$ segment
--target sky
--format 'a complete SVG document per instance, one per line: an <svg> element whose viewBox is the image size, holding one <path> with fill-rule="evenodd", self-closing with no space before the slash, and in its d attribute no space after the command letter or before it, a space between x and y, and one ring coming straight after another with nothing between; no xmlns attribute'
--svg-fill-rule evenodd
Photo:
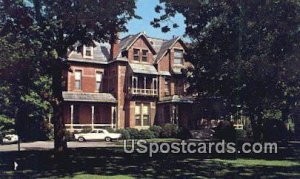
<svg viewBox="0 0 300 179"><path fill-rule="evenodd" d="M167 33L163 33L160 28L155 28L150 25L150 23L155 17L159 17L159 14L154 11L154 8L159 4L159 0L137 0L136 4L137 8L136 10L136 14L143 18L141 19L133 19L127 23L128 32L120 34L121 38L127 35L131 34L135 34L141 32L146 32L147 35L151 37L155 37L165 39L172 39L173 36L180 36L184 35L185 29L184 18L183 16L179 14L175 16L175 17L171 20L179 25L179 27L175 29L173 28ZM172 23L171 22L169 27L172 27Z"/></svg>

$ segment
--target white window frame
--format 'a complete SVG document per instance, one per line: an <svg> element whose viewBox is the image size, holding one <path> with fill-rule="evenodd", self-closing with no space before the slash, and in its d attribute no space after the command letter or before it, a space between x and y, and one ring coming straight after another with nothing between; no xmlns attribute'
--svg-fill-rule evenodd
<svg viewBox="0 0 300 179"><path fill-rule="evenodd" d="M174 65L183 65L184 63L184 50L182 49L177 48L179 49L175 48L174 48ZM181 63L175 63L176 58L177 59L179 59L181 58L177 58L175 55L176 51L181 51L182 52Z"/></svg>
<svg viewBox="0 0 300 179"><path fill-rule="evenodd" d="M83 58L93 58L93 47L91 46L88 47L84 45L83 48ZM86 55L86 52L88 48L91 52L91 55L89 56Z"/></svg>
<svg viewBox="0 0 300 179"><path fill-rule="evenodd" d="M101 92L102 90L103 76L103 72L101 71L96 71L96 80L95 78L96 81L95 86L96 84L95 88L96 86L96 92ZM99 75L100 73L100 80L97 79L97 75ZM100 85L98 89L97 86L98 88L98 83L100 83Z"/></svg>
<svg viewBox="0 0 300 179"><path fill-rule="evenodd" d="M75 90L82 90L82 70L78 69L76 69L74 73L74 80L75 78L74 86ZM76 73L79 72L80 74L80 79L76 79ZM76 82L79 81L79 88L77 88Z"/></svg>

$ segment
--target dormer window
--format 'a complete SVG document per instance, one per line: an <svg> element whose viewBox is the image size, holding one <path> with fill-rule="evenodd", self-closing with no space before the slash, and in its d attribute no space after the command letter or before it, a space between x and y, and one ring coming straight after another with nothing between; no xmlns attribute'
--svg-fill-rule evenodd
<svg viewBox="0 0 300 179"><path fill-rule="evenodd" d="M139 61L139 49L133 49L134 62L135 61Z"/></svg>
<svg viewBox="0 0 300 179"><path fill-rule="evenodd" d="M148 50L142 50L142 60L143 62L147 62L148 60Z"/></svg>
<svg viewBox="0 0 300 179"><path fill-rule="evenodd" d="M83 51L83 57L86 58L93 58L93 47L89 46L84 46Z"/></svg>
<svg viewBox="0 0 300 179"><path fill-rule="evenodd" d="M183 65L183 50L175 49L174 50L174 65Z"/></svg>

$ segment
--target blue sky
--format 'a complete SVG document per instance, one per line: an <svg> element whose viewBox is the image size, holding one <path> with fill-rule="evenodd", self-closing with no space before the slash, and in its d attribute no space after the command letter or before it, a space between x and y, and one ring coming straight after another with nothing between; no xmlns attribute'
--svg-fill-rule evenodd
<svg viewBox="0 0 300 179"><path fill-rule="evenodd" d="M159 4L159 0L137 0L137 5L136 14L142 17L143 18L139 20L137 19L130 20L127 25L128 31L127 33L121 33L120 36L123 37L129 34L136 34L136 33L145 31L148 36L152 37L156 37L166 39L171 39L174 35L177 36L181 36L184 34L185 30L184 18L181 14L176 15L174 19L171 20L179 25L179 27L175 29L171 28L171 31L170 31L166 33L161 32L161 28L153 28L150 24L150 23L155 17L159 17L159 13L158 15L154 10L155 6ZM170 25L172 25L171 22Z"/></svg>

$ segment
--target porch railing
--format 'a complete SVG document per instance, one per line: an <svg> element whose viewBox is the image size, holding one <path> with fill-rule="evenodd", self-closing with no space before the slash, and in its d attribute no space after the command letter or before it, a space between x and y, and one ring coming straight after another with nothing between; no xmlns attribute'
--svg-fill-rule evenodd
<svg viewBox="0 0 300 179"><path fill-rule="evenodd" d="M156 89L150 89L136 88L133 88L129 89L129 90L132 95L141 95L150 96L154 96L158 95L158 90Z"/></svg>
<svg viewBox="0 0 300 179"><path fill-rule="evenodd" d="M85 128L97 129L110 128L114 128L114 129L116 128L116 124L72 124L74 125L70 124L65 124L65 126L68 131L73 131L71 130L76 131L74 130L79 131L80 131L84 129ZM72 128L73 125L73 130Z"/></svg>

